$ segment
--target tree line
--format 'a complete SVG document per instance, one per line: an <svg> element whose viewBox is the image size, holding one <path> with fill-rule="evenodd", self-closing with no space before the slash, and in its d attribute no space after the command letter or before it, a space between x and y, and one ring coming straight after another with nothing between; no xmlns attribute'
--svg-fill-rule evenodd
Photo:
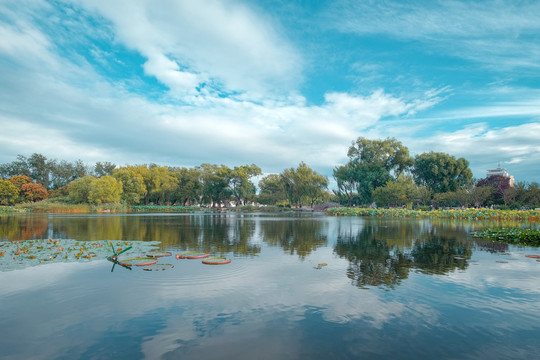
<svg viewBox="0 0 540 360"><path fill-rule="evenodd" d="M151 204L168 205L202 205L216 207L254 203L273 205L290 205L300 207L306 204L313 205L327 198L328 179L311 169L303 162L296 168L285 169L281 174L272 174L264 177L259 181L259 195L254 180L262 175L261 169L253 164L230 168L224 165L204 164L193 168L160 166L155 164L117 166L109 162L97 162L93 167L85 166L81 159L74 162L51 160L40 154L32 154L29 158L19 155L15 161L0 166L0 205L11 205L19 202L43 200L49 197L72 203L88 203L92 204L115 203L123 203L127 205Z"/></svg>
<svg viewBox="0 0 540 360"><path fill-rule="evenodd" d="M538 183L519 182L516 186L511 187L507 178L497 175L478 180L474 179L467 160L440 152L427 152L411 157L407 148L393 137L382 140L371 140L360 137L348 149L348 162L344 165L335 167L333 172L338 188L335 192L341 202L350 206L375 203L379 206L404 206L408 207L429 206L460 207L497 205L512 208L532 207L540 205L540 191Z"/></svg>
<svg viewBox="0 0 540 360"><path fill-rule="evenodd" d="M26 201L38 201L51 197L68 202L97 204L108 203L176 205L202 205L216 207L254 203L262 204L301 207L332 201L349 206L375 205L384 207L457 206L479 206L497 205L515 208L539 206L540 202L540 190L538 184L520 182L511 188L506 179L497 175L478 180L473 179L468 160L439 152L427 152L411 157L408 148L394 138L371 140L360 137L351 143L347 153L348 163L334 167L333 176L338 187L331 194L328 190L328 178L318 173L302 162L296 167L285 169L281 173L262 176L262 170L255 164L232 167L206 163L192 168L159 166L155 164L117 166L109 162L98 162L89 167L80 160L69 162L63 160L47 159L44 155L35 153L28 157L19 154L15 161L0 165L0 204L8 205Z"/></svg>

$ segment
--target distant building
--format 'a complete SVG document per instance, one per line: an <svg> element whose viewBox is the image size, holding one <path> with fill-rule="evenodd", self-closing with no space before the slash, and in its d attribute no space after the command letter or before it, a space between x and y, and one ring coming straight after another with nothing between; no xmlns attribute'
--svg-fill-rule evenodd
<svg viewBox="0 0 540 360"><path fill-rule="evenodd" d="M514 177L507 172L506 169L500 167L500 163L499 162L498 167L498 168L491 170L487 170L486 177L487 178L494 176L500 176L506 179L508 187L514 187Z"/></svg>

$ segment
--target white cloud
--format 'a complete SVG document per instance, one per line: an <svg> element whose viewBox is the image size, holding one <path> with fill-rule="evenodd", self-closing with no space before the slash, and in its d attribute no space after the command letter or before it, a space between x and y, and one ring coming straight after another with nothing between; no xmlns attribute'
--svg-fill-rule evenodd
<svg viewBox="0 0 540 360"><path fill-rule="evenodd" d="M483 63L497 70L519 67L528 67L537 68L540 61L540 46L534 35L540 31L540 4L536 1L527 1L517 2L509 0L490 2L450 1L436 1L428 3L391 1L385 2L363 2L344 0L334 4L329 14L332 26L342 31L364 35L383 34L402 39L420 40L433 46L439 51Z"/></svg>
<svg viewBox="0 0 540 360"><path fill-rule="evenodd" d="M323 104L311 105L298 93L296 83L301 79L302 63L300 56L271 19L244 5L229 1L179 2L174 1L98 2L81 0L80 3L106 19L99 19L99 23L110 21L112 25L106 26L101 40L107 41L109 37L143 55L143 70L170 88L173 100L165 104L130 92L125 84L100 75L84 60L67 59L58 43L58 34L45 32L36 22L41 10L53 11L50 5L37 2L24 2L16 12L12 10L19 2L2 3L0 7L9 21L0 21L0 50L2 79L0 84L2 163L13 161L17 154L42 153L48 157L70 160L81 158L86 162L111 161L117 164L155 162L166 165L193 166L205 162L226 164L232 166L254 162L267 173L281 171L302 161L329 176L333 167L346 161L347 147L359 136L374 138L395 137L415 153L436 150L468 158L478 177L498 161L519 166L523 175L530 178L531 169L540 162L536 134L540 133L536 119L522 125L506 125L494 130L484 122L491 117L540 117L538 94L525 89L492 86L489 93L508 99L481 106L437 113L431 118L414 116L442 102L453 89L446 87L428 90L424 94L396 96L379 89L363 96L348 92L327 92ZM432 125L466 118L473 125L456 125L454 130L418 135L431 130ZM108 52L90 43L89 54L103 62ZM218 88L235 94L224 98L215 95ZM535 25L526 19L524 27L535 29ZM203 91L197 92L196 88L204 84Z"/></svg>
<svg viewBox="0 0 540 360"><path fill-rule="evenodd" d="M228 91L248 92L252 97L258 97L265 93L277 94L284 91L289 91L301 78L301 61L300 56L276 28L276 24L247 6L232 0L223 1L209 0L192 2L167 0L153 1L118 1L112 4L108 1L91 1L81 0L76 2L97 12L113 23L116 33L116 40L137 51L149 60L144 69L174 91L179 89L183 93L186 87L195 87L197 82L208 81L224 85ZM203 74L202 78L198 78L195 74Z"/></svg>
<svg viewBox="0 0 540 360"><path fill-rule="evenodd" d="M531 181L530 170L538 168L540 161L540 145L537 140L540 133L540 121L513 126L509 126L497 129L490 129L487 124L481 123L468 126L460 130L440 132L423 139L410 140L410 149L416 154L430 150L448 153L458 157L463 157L467 159L476 178L482 178L486 176L486 170L495 168L499 162L519 181Z"/></svg>
<svg viewBox="0 0 540 360"><path fill-rule="evenodd" d="M192 166L207 162L235 165L254 162L268 172L277 172L303 161L329 175L333 166L345 160L348 144L362 131L374 125L383 117L404 114L433 101L430 97L409 103L379 90L366 97L344 93L331 93L326 96L326 102L320 105L307 105L303 97L292 94L288 97L269 98L263 104L234 97L199 96L195 105L159 104L127 92L121 84L109 83L88 67L79 67L56 54L53 47L43 47L40 54L52 60L46 63L29 61L26 68L13 69L2 84L11 91L4 91L2 97L6 113L1 120L7 124L2 135L11 152L5 152L3 162L12 161L16 154L38 152L50 157L70 160L80 158L90 163L104 160L123 163L159 162L168 165ZM185 98L186 94L202 77L181 70L178 63L157 52L145 63L145 71L154 73ZM20 133L25 133L24 144L17 140ZM49 40L42 34L45 44Z"/></svg>

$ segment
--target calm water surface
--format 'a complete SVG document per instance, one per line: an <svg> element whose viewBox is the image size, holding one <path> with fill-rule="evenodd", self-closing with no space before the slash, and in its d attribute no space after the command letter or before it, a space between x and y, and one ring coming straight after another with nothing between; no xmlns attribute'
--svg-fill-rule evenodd
<svg viewBox="0 0 540 360"><path fill-rule="evenodd" d="M46 264L0 272L0 358L5 359L410 359L531 359L540 357L540 263L524 255L540 253L536 248L519 247L471 239L470 232L494 224L484 223L327 217L323 215L206 214L88 215L48 215L0 216L0 241L47 239L161 241L161 249L173 252L201 250L233 259L229 265L207 266L196 260L178 260L171 256L159 260L175 267L165 271L144 271L140 268L126 269L103 259Z"/></svg>

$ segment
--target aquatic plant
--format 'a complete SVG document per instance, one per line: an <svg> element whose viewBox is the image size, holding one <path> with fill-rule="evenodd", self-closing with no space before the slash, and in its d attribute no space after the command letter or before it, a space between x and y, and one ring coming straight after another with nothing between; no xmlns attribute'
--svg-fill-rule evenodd
<svg viewBox="0 0 540 360"><path fill-rule="evenodd" d="M103 260L112 255L122 253L124 249L131 248L129 252L131 254L141 253L146 254L157 248L160 242L156 241L130 241L112 240L90 241L80 241L72 239L54 239L44 239L13 241L0 241L0 271L7 271L50 263L61 262L73 262L90 261L98 259Z"/></svg>
<svg viewBox="0 0 540 360"><path fill-rule="evenodd" d="M510 228L495 228L491 229L487 229L475 232L472 235L473 237L478 238L488 239L494 241L523 245L534 246L540 246L540 230L536 229Z"/></svg>
<svg viewBox="0 0 540 360"><path fill-rule="evenodd" d="M410 210L402 208L392 208L388 209L380 208L362 208L340 207L338 208L331 208L326 211L327 215L338 216L358 216L412 218L434 218L453 219L476 220L524 220L534 222L540 221L540 210L498 210L486 208L456 209L441 209L429 211L414 210Z"/></svg>

